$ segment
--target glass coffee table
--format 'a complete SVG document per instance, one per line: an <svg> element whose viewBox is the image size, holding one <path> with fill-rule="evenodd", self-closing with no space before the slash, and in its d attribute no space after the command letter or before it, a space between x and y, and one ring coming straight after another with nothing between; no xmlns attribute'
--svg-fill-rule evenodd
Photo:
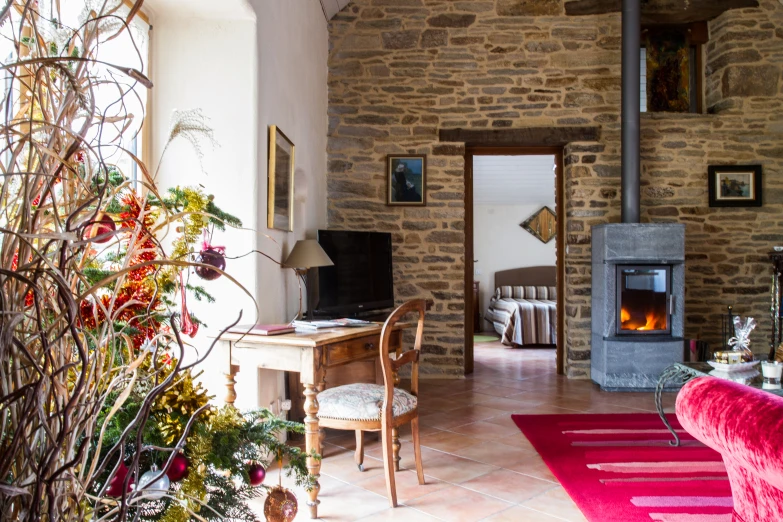
<svg viewBox="0 0 783 522"><path fill-rule="evenodd" d="M753 371L739 372L729 374L725 372L718 372L706 362L689 362L687 363L675 363L665 369L659 378L655 392L655 400L656 408L663 422L674 438L669 444L673 446L680 446L680 437L672 427L663 410L662 399L664 389L668 386L681 386L695 378L710 375L721 378L728 378L733 381L783 397L783 388L779 385L765 385L758 365Z"/></svg>

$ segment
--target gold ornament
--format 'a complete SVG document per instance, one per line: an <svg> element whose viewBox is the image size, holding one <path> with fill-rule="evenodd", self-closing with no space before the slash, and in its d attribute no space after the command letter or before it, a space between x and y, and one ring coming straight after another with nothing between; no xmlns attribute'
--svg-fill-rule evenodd
<svg viewBox="0 0 783 522"><path fill-rule="evenodd" d="M293 492L281 486L275 486L269 493L264 505L264 512L267 522L289 522L295 519L298 509L298 503L296 497Z"/></svg>
<svg viewBox="0 0 783 522"><path fill-rule="evenodd" d="M282 486L283 465L282 452L278 450L277 460L279 467L279 481L278 485L272 488L268 495L264 505L264 512L267 522L289 522L295 519L298 509L298 503L295 494Z"/></svg>
<svg viewBox="0 0 783 522"><path fill-rule="evenodd" d="M153 412L159 420L159 429L167 444L172 444L180 438L190 417L200 408L209 402L210 397L200 383L195 382L190 370L186 370L153 404ZM161 378L166 378L174 368L174 360L171 364L160 364L160 372ZM208 422L215 413L214 408L208 408L201 413L201 420Z"/></svg>
<svg viewBox="0 0 783 522"><path fill-rule="evenodd" d="M192 187L179 188L184 196L185 201L184 206L181 210L181 214L175 222L179 223L175 228L176 232L181 235L173 241L170 259L177 260L185 260L192 251L202 232L209 225L209 218L207 214L207 210L210 200L200 189ZM176 275L182 267L170 266L161 268L156 276L158 284L162 286L176 280Z"/></svg>

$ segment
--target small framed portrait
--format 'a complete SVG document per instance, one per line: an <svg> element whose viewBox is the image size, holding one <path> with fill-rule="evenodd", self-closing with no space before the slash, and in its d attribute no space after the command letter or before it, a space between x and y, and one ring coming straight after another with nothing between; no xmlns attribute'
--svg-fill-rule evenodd
<svg viewBox="0 0 783 522"><path fill-rule="evenodd" d="M395 206L426 206L426 179L427 159L426 155L387 155L387 204Z"/></svg>
<svg viewBox="0 0 783 522"><path fill-rule="evenodd" d="M294 172L295 146L275 124L269 127L268 176L268 228L286 231L293 231Z"/></svg>
<svg viewBox="0 0 783 522"><path fill-rule="evenodd" d="M740 166L732 165L730 166L708 166L708 177L709 207L762 207L762 167L758 165Z"/></svg>

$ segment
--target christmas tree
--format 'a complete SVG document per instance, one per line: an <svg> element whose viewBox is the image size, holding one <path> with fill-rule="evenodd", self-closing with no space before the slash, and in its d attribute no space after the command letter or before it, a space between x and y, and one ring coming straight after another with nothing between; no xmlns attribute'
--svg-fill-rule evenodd
<svg viewBox="0 0 783 522"><path fill-rule="evenodd" d="M152 85L139 66L102 62L96 49L126 33L142 2L126 7L122 0L89 1L76 27L61 24L60 3L14 0L0 11L0 27L14 44L15 56L3 66L11 88L4 95L0 161L0 399L0 520L253 520L257 519L245 501L263 494L263 474L270 461L282 458L299 485L311 485L303 452L280 441L284 431L303 432L303 426L277 418L264 410L243 414L232 407L216 408L199 382L198 364L208 358L214 344L194 361L186 339L197 335L200 322L187 311L186 298L212 300L204 286L188 283L191 271L209 280L221 277L221 283L242 285L224 269L223 251L209 244L212 232L242 223L221 210L201 187L177 187L160 192L153 173L124 145L123 136L137 131L144 114L132 113L130 100ZM199 110L176 113L168 142L183 138L196 145L212 136ZM109 101L104 95L108 84L118 96ZM167 236L175 236L169 249L164 244ZM131 177L127 164L140 175Z"/></svg>

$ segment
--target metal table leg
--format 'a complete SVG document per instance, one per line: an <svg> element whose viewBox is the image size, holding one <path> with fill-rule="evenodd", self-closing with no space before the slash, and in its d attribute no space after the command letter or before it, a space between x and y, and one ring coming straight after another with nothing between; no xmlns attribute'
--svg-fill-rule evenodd
<svg viewBox="0 0 783 522"><path fill-rule="evenodd" d="M670 382L682 385L686 383L690 380L702 374L694 370L679 364L675 364L666 368L659 377L656 387L655 394L655 402L657 411L661 419L674 438L674 441L669 441L669 445L679 447L681 443L679 436L671 425L664 412L662 401L662 397L665 386Z"/></svg>

